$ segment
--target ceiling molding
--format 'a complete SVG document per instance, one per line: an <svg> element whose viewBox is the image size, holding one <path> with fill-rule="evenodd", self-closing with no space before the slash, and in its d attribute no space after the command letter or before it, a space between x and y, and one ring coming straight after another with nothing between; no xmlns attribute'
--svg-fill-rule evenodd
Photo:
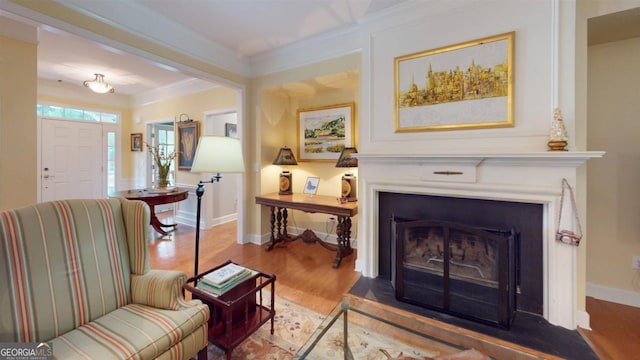
<svg viewBox="0 0 640 360"><path fill-rule="evenodd" d="M209 90L218 87L217 84L193 78L182 81L160 88L149 91L132 96L132 105L135 107L149 105L158 102L203 91Z"/></svg>
<svg viewBox="0 0 640 360"><path fill-rule="evenodd" d="M351 26L337 30L328 32L299 41L282 47L275 50L254 56L251 60L251 77L258 77L267 75L343 56L358 52L362 49L362 45L360 41L360 32L358 26Z"/></svg>
<svg viewBox="0 0 640 360"><path fill-rule="evenodd" d="M209 40L178 23L155 12L151 11L144 5L131 1L118 2L118 7L110 6L109 1L63 0L57 2L96 20L169 48L176 50L196 59L246 77L250 74L249 59ZM122 11L123 7L127 7L127 11ZM97 16L98 12L103 16Z"/></svg>

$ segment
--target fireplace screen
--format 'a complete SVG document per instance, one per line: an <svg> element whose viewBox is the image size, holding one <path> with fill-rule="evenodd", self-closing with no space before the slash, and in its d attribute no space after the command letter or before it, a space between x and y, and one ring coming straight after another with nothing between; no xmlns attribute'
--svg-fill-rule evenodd
<svg viewBox="0 0 640 360"><path fill-rule="evenodd" d="M515 231L489 230L441 221L409 221L396 223L396 254L395 277L396 297L400 300L440 310L472 319L508 327L514 310L514 279L515 269L513 252Z"/></svg>

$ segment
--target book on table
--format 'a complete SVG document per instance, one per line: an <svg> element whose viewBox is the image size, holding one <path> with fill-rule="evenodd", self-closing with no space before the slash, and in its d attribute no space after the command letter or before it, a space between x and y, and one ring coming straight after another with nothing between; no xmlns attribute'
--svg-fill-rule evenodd
<svg viewBox="0 0 640 360"><path fill-rule="evenodd" d="M233 278L247 271L248 269L239 265L232 263L226 265L207 274L203 276L201 280L213 285L220 286L231 280Z"/></svg>
<svg viewBox="0 0 640 360"><path fill-rule="evenodd" d="M251 270L232 263L227 265L204 276L198 281L197 286L201 289L216 296L222 295L255 273Z"/></svg>

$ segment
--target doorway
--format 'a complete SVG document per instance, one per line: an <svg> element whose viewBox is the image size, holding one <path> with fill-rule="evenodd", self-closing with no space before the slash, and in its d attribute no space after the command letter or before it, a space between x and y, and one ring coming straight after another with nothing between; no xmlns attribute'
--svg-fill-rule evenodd
<svg viewBox="0 0 640 360"><path fill-rule="evenodd" d="M204 228L208 228L238 219L239 191L241 188L241 174L223 174L224 180L208 188L205 193L204 203ZM209 111L204 113L204 120L203 135L227 136L238 137L237 131L238 115L236 109L226 109L228 110Z"/></svg>

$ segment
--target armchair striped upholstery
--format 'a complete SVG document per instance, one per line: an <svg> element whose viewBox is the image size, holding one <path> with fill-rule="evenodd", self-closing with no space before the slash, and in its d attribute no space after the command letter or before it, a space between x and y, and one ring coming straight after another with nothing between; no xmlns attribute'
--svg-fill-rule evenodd
<svg viewBox="0 0 640 360"><path fill-rule="evenodd" d="M0 319L0 342L52 342L55 357L61 359L188 359L199 353L199 358L206 357L208 308L197 301L184 301L181 290L187 276L180 271L150 270L147 250L149 209L145 202L115 198L111 199L69 200L42 203L27 207L0 212L0 288L8 290L0 296L0 308L4 309L4 315Z"/></svg>

